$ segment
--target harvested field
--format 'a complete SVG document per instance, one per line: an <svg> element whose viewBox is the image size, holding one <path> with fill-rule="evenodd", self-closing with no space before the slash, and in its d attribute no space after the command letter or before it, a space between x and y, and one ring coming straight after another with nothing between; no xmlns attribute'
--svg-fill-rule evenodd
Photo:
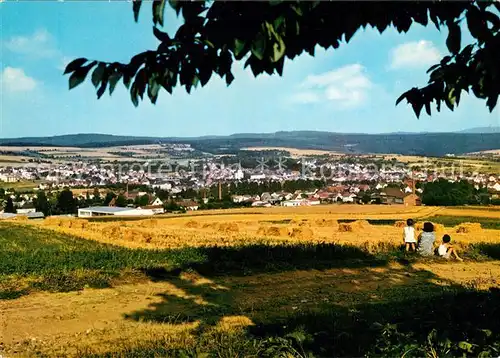
<svg viewBox="0 0 500 358"><path fill-rule="evenodd" d="M303 349L317 356L377 356L380 352L368 342L383 340L384 332L370 327L396 325L402 333L411 332L412 345L419 348L412 357L427 356L427 338L433 328L438 332L453 330L459 343L463 332L472 337L476 326L500 333L497 317L500 301L489 288L500 288L500 231L481 227L485 217L448 225L431 217L440 208L402 208L380 207L381 213L373 213L376 207L357 209L344 208L344 212L329 213L328 209L309 208L268 214L240 211L219 215L183 215L131 220L97 221L69 218L48 218L43 221L8 221L0 223L0 308L1 312L0 355L100 357L138 356L167 357L183 356L182 349L217 356L221 352L237 352L242 356L274 356L284 348L289 357L296 358L294 340L291 348L275 345L290 335L310 334L312 343ZM443 234L449 234L465 262L445 261L439 258L424 259L401 251L403 226L407 217L415 218L418 233L425 221L435 222L437 247ZM401 356L406 353L394 342L389 355ZM348 334L333 345L330 337L337 337L339 330ZM455 317L454 325L434 314L443 311L443 317ZM472 311L477 312L472 316L459 316ZM486 350L480 341L473 343Z"/></svg>

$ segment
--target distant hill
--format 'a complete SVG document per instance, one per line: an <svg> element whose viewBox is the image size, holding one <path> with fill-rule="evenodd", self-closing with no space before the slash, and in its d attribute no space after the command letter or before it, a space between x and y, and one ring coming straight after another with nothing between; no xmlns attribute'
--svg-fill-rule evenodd
<svg viewBox="0 0 500 358"><path fill-rule="evenodd" d="M500 133L500 126L491 126L489 127L479 127L467 129L459 132L460 133Z"/></svg>
<svg viewBox="0 0 500 358"><path fill-rule="evenodd" d="M30 137L7 139L0 139L0 145L7 146L57 146L100 147L164 143L188 143L198 150L215 154L228 153L234 153L245 147L289 147L301 149L309 149L328 150L349 153L390 153L410 155L442 156L446 154L459 154L496 149L500 149L500 131L485 133L479 132L479 127L466 132L452 133L402 133L380 134L349 134L315 131L283 131L272 133L242 133L225 136L209 136L184 138L172 137L120 136L96 133L63 135L48 137Z"/></svg>

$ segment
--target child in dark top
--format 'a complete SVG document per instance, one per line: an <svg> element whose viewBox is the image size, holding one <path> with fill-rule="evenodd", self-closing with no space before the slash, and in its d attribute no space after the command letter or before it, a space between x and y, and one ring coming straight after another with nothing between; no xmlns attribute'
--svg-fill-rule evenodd
<svg viewBox="0 0 500 358"><path fill-rule="evenodd" d="M434 256L434 241L435 243L434 225L430 222L425 222L423 228L423 232L419 236L417 251L420 255L425 256Z"/></svg>

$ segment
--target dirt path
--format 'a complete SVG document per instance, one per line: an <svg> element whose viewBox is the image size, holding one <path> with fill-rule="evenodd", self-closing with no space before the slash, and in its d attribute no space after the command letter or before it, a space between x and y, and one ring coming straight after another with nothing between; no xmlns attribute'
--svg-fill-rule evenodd
<svg viewBox="0 0 500 358"><path fill-rule="evenodd" d="M244 326L271 314L273 319L300 309L315 309L320 302L329 302L352 304L367 300L384 300L384 293L400 288L405 289L420 285L436 285L459 284L481 289L500 285L495 279L500 276L500 262L465 262L461 263L438 263L416 264L411 269L398 265L376 268L293 271L282 273L223 278L214 282L191 273L160 282L141 283L106 289L86 289L80 292L58 293L38 293L12 300L0 300L0 355L29 355L36 351L41 351L51 355L77 355L78 350L111 351L121 345L156 339L165 339L175 347L192 342L194 330L204 318L224 323L224 329L233 329L235 325Z"/></svg>

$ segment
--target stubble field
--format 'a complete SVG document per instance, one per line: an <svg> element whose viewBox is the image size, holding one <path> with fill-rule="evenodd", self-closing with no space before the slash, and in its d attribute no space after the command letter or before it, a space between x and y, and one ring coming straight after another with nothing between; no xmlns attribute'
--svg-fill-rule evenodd
<svg viewBox="0 0 500 358"><path fill-rule="evenodd" d="M493 356L500 347L498 317L500 278L500 211L495 208L449 208L345 205L298 208L254 209L191 213L187 215L135 220L94 221L52 218L39 222L16 221L0 223L0 308L1 312L0 354L27 356L150 356L195 357L205 354L209 357L274 357L285 354L291 357L307 357L395 355L420 356L434 352L438 355L466 353L476 355L484 351ZM436 223L436 239L448 233L464 258L464 263L435 258L424 259L402 252L402 221L410 217L417 221L417 231L426 220ZM482 337L479 330L488 330L488 337Z"/></svg>

